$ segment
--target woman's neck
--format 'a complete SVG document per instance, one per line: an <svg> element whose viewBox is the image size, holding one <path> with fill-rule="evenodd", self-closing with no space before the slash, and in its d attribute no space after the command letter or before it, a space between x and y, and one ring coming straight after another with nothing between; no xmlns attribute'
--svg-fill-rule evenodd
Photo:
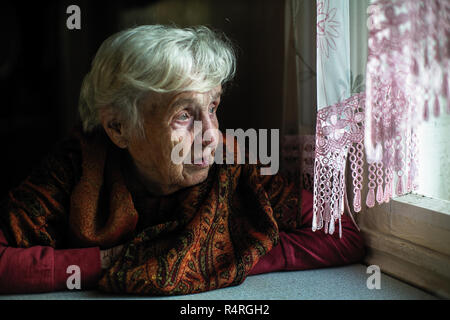
<svg viewBox="0 0 450 320"><path fill-rule="evenodd" d="M125 164L125 170L127 174L129 182L134 191L141 195L146 194L152 196L163 196L168 195L177 191L169 186L163 185L159 183L154 182L154 180L150 178L146 175L144 170L140 170L139 166L136 164L129 153L127 152Z"/></svg>

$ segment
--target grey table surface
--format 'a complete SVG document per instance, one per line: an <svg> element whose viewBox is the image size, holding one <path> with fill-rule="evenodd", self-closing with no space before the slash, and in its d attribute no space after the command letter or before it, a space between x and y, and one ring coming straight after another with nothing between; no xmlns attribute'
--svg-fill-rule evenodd
<svg viewBox="0 0 450 320"><path fill-rule="evenodd" d="M240 285L197 294L165 297L107 294L97 291L83 291L78 290L59 292L31 294L0 295L0 300L108 300L112 299L123 300L135 299L157 300L282 300L419 300L439 299L434 296L385 274L381 273L379 289L369 289L367 285L368 276L372 275L367 273L367 266L359 264L348 265L348 266L301 271L279 272L250 276Z"/></svg>

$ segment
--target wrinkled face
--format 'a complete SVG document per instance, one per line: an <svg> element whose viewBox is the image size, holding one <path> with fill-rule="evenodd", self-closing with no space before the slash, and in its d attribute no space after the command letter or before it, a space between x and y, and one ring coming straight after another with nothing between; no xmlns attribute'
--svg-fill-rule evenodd
<svg viewBox="0 0 450 320"><path fill-rule="evenodd" d="M219 142L218 121L216 115L222 91L221 85L205 93L195 92L183 92L175 94L152 94L142 101L142 113L145 135L132 138L129 142L127 148L135 164L137 171L149 190L156 194L168 194L183 188L195 185L204 181L213 162L216 148ZM173 153L175 147L179 152Z"/></svg>

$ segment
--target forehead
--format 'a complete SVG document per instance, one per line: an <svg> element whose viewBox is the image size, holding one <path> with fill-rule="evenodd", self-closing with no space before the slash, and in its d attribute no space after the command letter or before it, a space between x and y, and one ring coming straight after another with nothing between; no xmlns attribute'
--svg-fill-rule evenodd
<svg viewBox="0 0 450 320"><path fill-rule="evenodd" d="M203 104L204 103L208 103L217 99L221 96L222 92L221 86L217 86L209 91L205 92L188 91L174 94L167 99L169 100L167 103L168 107L176 105L175 106L184 102L190 102Z"/></svg>

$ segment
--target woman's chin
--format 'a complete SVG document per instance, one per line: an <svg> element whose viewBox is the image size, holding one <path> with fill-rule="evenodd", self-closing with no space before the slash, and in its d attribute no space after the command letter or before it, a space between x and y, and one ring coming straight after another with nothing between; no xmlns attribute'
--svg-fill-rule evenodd
<svg viewBox="0 0 450 320"><path fill-rule="evenodd" d="M185 187L187 187L195 185L201 183L206 180L211 165L184 165L185 183L184 182Z"/></svg>

